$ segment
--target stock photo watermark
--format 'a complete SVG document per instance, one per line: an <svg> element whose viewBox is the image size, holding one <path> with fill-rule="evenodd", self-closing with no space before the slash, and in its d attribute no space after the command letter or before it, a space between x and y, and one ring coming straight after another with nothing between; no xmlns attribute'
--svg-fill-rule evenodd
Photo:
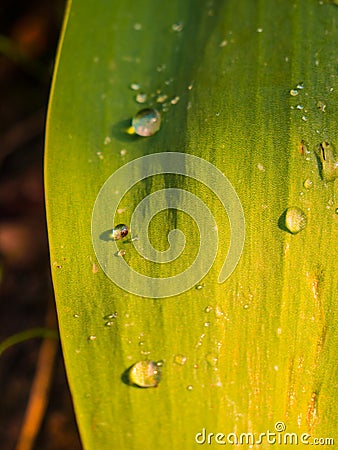
<svg viewBox="0 0 338 450"><path fill-rule="evenodd" d="M300 445L331 446L335 446L334 438L330 437L313 437L307 433L303 433L287 432L285 422L279 421L274 424L274 431L269 430L259 433L244 432L240 433L231 432L226 434L221 432L211 432L204 428L195 435L195 442L200 445L211 445L215 444L222 445L231 445L236 446L243 445L256 446L269 444L279 446Z"/></svg>
<svg viewBox="0 0 338 450"><path fill-rule="evenodd" d="M141 257L154 262L168 263L179 257L185 247L185 234L179 229L171 230L168 234L169 249L164 252L157 251L151 244L148 235L148 228L151 221L158 212L171 208L179 210L189 215L197 225L200 237L197 256L190 266L182 269L181 273L165 278L158 278L142 274L130 267L124 258L113 257L119 252L116 240L112 239L108 242L101 237L116 224L117 211L121 200L137 183L155 175L175 174L194 179L208 187L219 200L227 215L230 225L230 243L227 255L218 276L218 282L222 283L231 275L238 263L244 246L245 234L245 222L243 209L239 197L227 177L216 167L208 161L190 154L175 152L164 152L144 156L130 162L115 171L107 180L101 188L95 202L92 217L92 242L99 263L105 273L114 283L127 292L143 297L154 298L165 298L180 294L192 288L209 272L215 260L218 250L218 228L214 217L208 206L194 194L184 189L174 188L160 189L150 194L140 201L133 212L129 226L131 230L137 230L137 239L130 242Z"/></svg>

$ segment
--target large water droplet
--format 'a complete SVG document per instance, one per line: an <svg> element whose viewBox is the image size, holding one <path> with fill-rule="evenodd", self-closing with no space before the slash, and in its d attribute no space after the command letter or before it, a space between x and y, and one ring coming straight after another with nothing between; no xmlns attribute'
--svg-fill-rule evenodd
<svg viewBox="0 0 338 450"><path fill-rule="evenodd" d="M130 384L131 384L144 388L156 387L159 383L161 378L161 370L155 361L146 360L136 362L129 370L128 373L128 377Z"/></svg>
<svg viewBox="0 0 338 450"><path fill-rule="evenodd" d="M338 176L338 156L335 149L333 145L327 142L323 142L317 146L315 150L318 159L320 171L320 174L323 180L327 182L334 181Z"/></svg>
<svg viewBox="0 0 338 450"><path fill-rule="evenodd" d="M117 224L112 231L112 236L114 240L119 240L123 238L128 235L129 230L127 226L128 225L122 224Z"/></svg>
<svg viewBox="0 0 338 450"><path fill-rule="evenodd" d="M155 109L150 108L146 108L141 110L133 117L132 122L132 126L136 134L144 137L151 136L156 133L160 129L161 121L161 117L159 112Z"/></svg>
<svg viewBox="0 0 338 450"><path fill-rule="evenodd" d="M288 230L293 234L297 234L305 228L307 224L307 218L305 213L298 207L293 206L295 207L291 207L286 210L285 219L285 225Z"/></svg>

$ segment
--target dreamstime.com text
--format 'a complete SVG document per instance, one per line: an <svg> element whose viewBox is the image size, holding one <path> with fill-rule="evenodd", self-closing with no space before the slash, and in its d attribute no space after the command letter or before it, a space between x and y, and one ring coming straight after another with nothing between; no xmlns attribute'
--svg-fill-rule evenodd
<svg viewBox="0 0 338 450"><path fill-rule="evenodd" d="M286 427L285 423L280 421L275 423L274 427L274 431L266 430L265 432L257 433L246 432L242 433L235 433L233 432L226 434L219 432L214 433L207 431L205 427L195 435L195 443L202 445L209 445L213 444L224 445L252 445L275 444L280 446L285 445L303 445L334 446L334 438L330 437L313 437L307 433L298 434L293 432L286 432Z"/></svg>

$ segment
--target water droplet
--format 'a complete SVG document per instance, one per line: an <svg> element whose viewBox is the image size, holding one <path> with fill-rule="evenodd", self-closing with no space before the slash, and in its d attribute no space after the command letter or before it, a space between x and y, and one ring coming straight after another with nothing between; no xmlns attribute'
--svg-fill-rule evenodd
<svg viewBox="0 0 338 450"><path fill-rule="evenodd" d="M333 145L327 142L323 142L317 146L315 150L317 158L318 158L320 167L320 174L323 180L327 182L334 181L338 176L338 156Z"/></svg>
<svg viewBox="0 0 338 450"><path fill-rule="evenodd" d="M112 231L112 236L114 240L119 240L123 238L127 235L129 231L128 227L124 224L117 224Z"/></svg>
<svg viewBox="0 0 338 450"><path fill-rule="evenodd" d="M179 96L176 96L169 102L173 105L175 105L179 102L180 98Z"/></svg>
<svg viewBox="0 0 338 450"><path fill-rule="evenodd" d="M189 391L192 391L193 390L193 386L192 385L188 385L186 389Z"/></svg>
<svg viewBox="0 0 338 450"><path fill-rule="evenodd" d="M216 367L218 362L218 357L215 355L211 353L208 353L205 358L206 361L210 367Z"/></svg>
<svg viewBox="0 0 338 450"><path fill-rule="evenodd" d="M335 214L337 214L338 216L338 208L335 209Z"/></svg>
<svg viewBox="0 0 338 450"><path fill-rule="evenodd" d="M93 341L96 340L96 336L94 335L90 335L88 338L89 341Z"/></svg>
<svg viewBox="0 0 338 450"><path fill-rule="evenodd" d="M142 104L146 102L147 100L147 94L143 93L138 93L135 98L136 102Z"/></svg>
<svg viewBox="0 0 338 450"><path fill-rule="evenodd" d="M291 207L286 210L285 219L285 225L288 230L293 234L297 234L305 228L307 224L307 218L305 213L298 207L293 206L295 207Z"/></svg>
<svg viewBox="0 0 338 450"><path fill-rule="evenodd" d="M226 46L228 43L228 41L227 40L223 40L219 45L220 48L221 46L221 48Z"/></svg>
<svg viewBox="0 0 338 450"><path fill-rule="evenodd" d="M157 96L156 101L158 103L164 103L168 98L169 97L165 94L161 94Z"/></svg>
<svg viewBox="0 0 338 450"><path fill-rule="evenodd" d="M302 117L302 120L306 122L307 120L307 118L304 114Z"/></svg>
<svg viewBox="0 0 338 450"><path fill-rule="evenodd" d="M264 32L263 31L263 28L257 28L257 32L260 33Z"/></svg>
<svg viewBox="0 0 338 450"><path fill-rule="evenodd" d="M174 362L179 365L180 365L184 366L187 361L187 357L185 355L179 354L174 356Z"/></svg>
<svg viewBox="0 0 338 450"><path fill-rule="evenodd" d="M259 163L257 165L258 170L262 172L265 172L265 166L264 168L263 164Z"/></svg>
<svg viewBox="0 0 338 450"><path fill-rule="evenodd" d="M293 96L297 96L298 95L298 91L295 89L291 89L290 91L290 95Z"/></svg>
<svg viewBox="0 0 338 450"><path fill-rule="evenodd" d="M80 317L79 314L74 314L73 317L75 318L79 318Z"/></svg>
<svg viewBox="0 0 338 450"><path fill-rule="evenodd" d="M195 286L195 288L196 290L200 290L204 288L204 284L199 284Z"/></svg>
<svg viewBox="0 0 338 450"><path fill-rule="evenodd" d="M249 304L244 304L243 307L243 309L247 310L248 308L249 310Z"/></svg>
<svg viewBox="0 0 338 450"><path fill-rule="evenodd" d="M113 326L114 322L112 321L107 321L105 324L106 327L110 327Z"/></svg>
<svg viewBox="0 0 338 450"><path fill-rule="evenodd" d="M142 29L142 25L139 23L135 23L133 27L135 29L133 30L140 31Z"/></svg>
<svg viewBox="0 0 338 450"><path fill-rule="evenodd" d="M172 25L172 30L176 32L181 32L183 29L183 24L181 23L176 23Z"/></svg>
<svg viewBox="0 0 338 450"><path fill-rule="evenodd" d="M207 306L204 311L206 312L204 313L208 313L211 312L213 308L211 306Z"/></svg>
<svg viewBox="0 0 338 450"><path fill-rule="evenodd" d="M161 119L160 113L155 109L145 108L137 113L132 120L132 126L136 134L140 136L151 136L157 132L160 129Z"/></svg>
<svg viewBox="0 0 338 450"><path fill-rule="evenodd" d="M298 83L296 87L297 89L302 90L304 87L303 83Z"/></svg>
<svg viewBox="0 0 338 450"><path fill-rule="evenodd" d="M104 140L104 145L109 145L107 144L111 143L111 139L110 136L106 136Z"/></svg>
<svg viewBox="0 0 338 450"><path fill-rule="evenodd" d="M313 181L310 179L306 179L303 184L303 186L307 189L309 189L313 187Z"/></svg>
<svg viewBox="0 0 338 450"><path fill-rule="evenodd" d="M142 87L137 83L131 83L130 88L132 90L136 91L140 89Z"/></svg>
<svg viewBox="0 0 338 450"><path fill-rule="evenodd" d="M117 253L117 256L120 257L124 257L126 255L126 251L122 249L123 250L119 250Z"/></svg>
<svg viewBox="0 0 338 450"><path fill-rule="evenodd" d="M209 327L210 326L210 322L205 322L204 325L204 327Z"/></svg>
<svg viewBox="0 0 338 450"><path fill-rule="evenodd" d="M117 312L113 312L115 313L109 314L103 317L104 320L110 320L115 318L119 315L118 314Z"/></svg>
<svg viewBox="0 0 338 450"><path fill-rule="evenodd" d="M326 104L324 102L320 101L317 102L317 107L320 111L325 112L326 112Z"/></svg>
<svg viewBox="0 0 338 450"><path fill-rule="evenodd" d="M300 104L299 103L296 107L296 109L301 110L305 109L304 108L304 106Z"/></svg>
<svg viewBox="0 0 338 450"><path fill-rule="evenodd" d="M147 360L143 360L136 363L129 369L128 373L129 383L144 388L156 387L159 383L161 378L161 370L157 363L153 361Z"/></svg>

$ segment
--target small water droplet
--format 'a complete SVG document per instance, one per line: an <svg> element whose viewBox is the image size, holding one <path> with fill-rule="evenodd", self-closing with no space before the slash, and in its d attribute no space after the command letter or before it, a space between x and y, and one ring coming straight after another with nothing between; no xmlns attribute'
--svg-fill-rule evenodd
<svg viewBox="0 0 338 450"><path fill-rule="evenodd" d="M206 361L210 367L216 367L218 362L218 358L215 354L209 353L208 353L205 358Z"/></svg>
<svg viewBox="0 0 338 450"><path fill-rule="evenodd" d="M243 307L243 309L247 310L248 308L249 310L249 304L244 304Z"/></svg>
<svg viewBox="0 0 338 450"><path fill-rule="evenodd" d="M337 214L338 216L338 208L335 209L335 214Z"/></svg>
<svg viewBox="0 0 338 450"><path fill-rule="evenodd" d="M193 386L192 385L188 385L186 389L189 391L192 391L193 390Z"/></svg>
<svg viewBox="0 0 338 450"><path fill-rule="evenodd" d="M107 321L105 324L106 327L110 327L114 325L114 322L112 321Z"/></svg>
<svg viewBox="0 0 338 450"><path fill-rule="evenodd" d="M156 109L146 108L137 113L132 120L132 126L136 134L140 136L151 136L155 134L160 128L161 122L161 117L159 112Z"/></svg>
<svg viewBox="0 0 338 450"><path fill-rule="evenodd" d="M326 112L326 104L322 101L318 101L317 103L317 107L320 111L325 112Z"/></svg>
<svg viewBox="0 0 338 450"><path fill-rule="evenodd" d="M207 306L204 311L206 312L204 313L208 313L211 312L213 308L211 306Z"/></svg>
<svg viewBox="0 0 338 450"><path fill-rule="evenodd" d="M104 140L104 145L109 145L107 144L111 143L111 139L110 136L106 136Z"/></svg>
<svg viewBox="0 0 338 450"><path fill-rule="evenodd" d="M204 325L204 327L209 327L210 326L210 322L205 322Z"/></svg>
<svg viewBox="0 0 338 450"><path fill-rule="evenodd" d="M204 284L199 284L195 286L195 288L196 290L200 290L204 288Z"/></svg>
<svg viewBox="0 0 338 450"><path fill-rule="evenodd" d="M126 254L126 250L121 249L121 250L118 251L117 254L118 257L124 257Z"/></svg>
<svg viewBox="0 0 338 450"><path fill-rule="evenodd" d="M295 89L291 89L290 91L290 95L293 96L297 96L298 95L298 91Z"/></svg>
<svg viewBox="0 0 338 450"><path fill-rule="evenodd" d="M135 98L136 102L140 104L142 104L146 102L147 100L147 94L143 93L138 93Z"/></svg>
<svg viewBox="0 0 338 450"><path fill-rule="evenodd" d="M104 320L110 320L115 318L118 317L118 313L117 312L113 312L115 313L109 314L103 317Z"/></svg>
<svg viewBox="0 0 338 450"><path fill-rule="evenodd" d="M338 156L333 145L327 142L323 142L317 146L315 150L317 158L318 158L320 166L320 174L323 180L327 182L334 181L338 176Z"/></svg>
<svg viewBox="0 0 338 450"><path fill-rule="evenodd" d="M143 360L136 363L129 369L128 374L129 383L143 388L157 387L161 379L161 370L157 363L153 361L147 360Z"/></svg>
<svg viewBox="0 0 338 450"><path fill-rule="evenodd" d="M299 103L296 107L296 109L301 110L305 109L304 108L304 106L300 104Z"/></svg>
<svg viewBox="0 0 338 450"><path fill-rule="evenodd" d="M140 31L142 29L142 25L139 23L135 23L133 27L135 29L133 30Z"/></svg>
<svg viewBox="0 0 338 450"><path fill-rule="evenodd" d="M156 101L158 103L164 103L168 98L169 97L165 94L161 94L157 96Z"/></svg>
<svg viewBox="0 0 338 450"><path fill-rule="evenodd" d="M181 354L178 354L174 356L174 362L179 365L185 365L186 361L187 363L187 358L186 356Z"/></svg>
<svg viewBox="0 0 338 450"><path fill-rule="evenodd" d="M74 314L73 316L74 318L78 318L81 316L78 314Z"/></svg>
<svg viewBox="0 0 338 450"><path fill-rule="evenodd" d="M124 157L126 155L127 151L126 149L121 149L120 152L121 157Z"/></svg>
<svg viewBox="0 0 338 450"><path fill-rule="evenodd" d="M298 83L296 87L297 89L302 90L304 87L303 83Z"/></svg>
<svg viewBox="0 0 338 450"><path fill-rule="evenodd" d="M173 105L175 105L179 102L180 98L179 96L176 96L169 102Z"/></svg>
<svg viewBox="0 0 338 450"><path fill-rule="evenodd" d="M223 40L219 45L220 48L221 46L221 48L226 46L228 43L228 41L227 40Z"/></svg>
<svg viewBox="0 0 338 450"><path fill-rule="evenodd" d="M309 189L313 187L313 181L310 179L306 179L303 184L303 186L307 189Z"/></svg>
<svg viewBox="0 0 338 450"><path fill-rule="evenodd" d="M176 32L181 32L183 29L183 25L180 21L179 23L174 23L172 26L172 30Z"/></svg>
<svg viewBox="0 0 338 450"><path fill-rule="evenodd" d="M122 224L117 224L112 231L112 236L114 240L119 240L123 238L128 235L129 230L127 226L128 225Z"/></svg>
<svg viewBox="0 0 338 450"><path fill-rule="evenodd" d="M96 336L94 335L90 335L88 338L89 341L93 341L96 340Z"/></svg>
<svg viewBox="0 0 338 450"><path fill-rule="evenodd" d="M296 234L305 229L305 228L307 224L307 218L305 213L298 207L294 206L295 207L290 207L286 210L285 219L285 225L288 230L293 234Z"/></svg>
<svg viewBox="0 0 338 450"><path fill-rule="evenodd" d="M257 165L258 170L262 172L265 172L265 166L264 168L263 164L259 163Z"/></svg>
<svg viewBox="0 0 338 450"><path fill-rule="evenodd" d="M257 32L260 33L264 32L263 31L263 28L257 28Z"/></svg>
<svg viewBox="0 0 338 450"><path fill-rule="evenodd" d="M306 122L308 120L306 116L304 114L302 117L302 120Z"/></svg>
<svg viewBox="0 0 338 450"><path fill-rule="evenodd" d="M130 88L132 90L136 91L140 89L141 88L140 84L136 83L131 83Z"/></svg>

